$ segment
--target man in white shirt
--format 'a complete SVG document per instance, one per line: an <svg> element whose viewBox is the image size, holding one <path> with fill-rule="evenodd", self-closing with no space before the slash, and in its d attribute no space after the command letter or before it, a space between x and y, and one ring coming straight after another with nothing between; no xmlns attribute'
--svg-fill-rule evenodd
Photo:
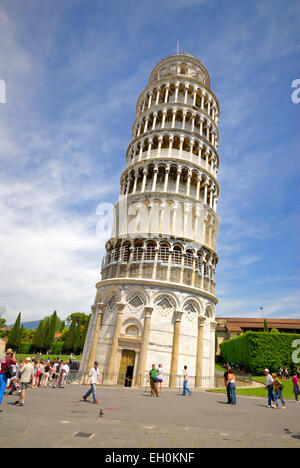
<svg viewBox="0 0 300 468"><path fill-rule="evenodd" d="M96 361L88 376L84 385L87 385L89 380L90 380L91 389L83 396L83 400L87 402L87 399L90 395L92 392L93 396L94 404L98 404L98 401L96 393L96 385L98 382L101 383L100 378L100 373L98 367L99 363Z"/></svg>
<svg viewBox="0 0 300 468"><path fill-rule="evenodd" d="M266 378L266 388L268 391L268 408L272 408L270 407L276 408L274 401L274 396L273 389L274 381L272 375L270 374L268 369L264 369L264 371Z"/></svg>
<svg viewBox="0 0 300 468"><path fill-rule="evenodd" d="M191 390L187 387L188 381L188 376L187 367L185 364L184 368L183 375L184 382L183 380L183 392L182 394L184 397L187 391L190 397L192 394Z"/></svg>
<svg viewBox="0 0 300 468"><path fill-rule="evenodd" d="M66 385L66 380L69 374L70 370L70 369L69 365L65 362L64 361L62 368L61 367L62 377L62 381L60 387L60 388L64 388L65 383Z"/></svg>

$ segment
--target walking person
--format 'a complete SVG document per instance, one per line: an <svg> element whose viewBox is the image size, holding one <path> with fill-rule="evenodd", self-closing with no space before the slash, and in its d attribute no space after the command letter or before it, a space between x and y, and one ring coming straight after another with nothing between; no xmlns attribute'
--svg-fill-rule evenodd
<svg viewBox="0 0 300 468"><path fill-rule="evenodd" d="M268 391L268 408L272 408L270 407L276 408L274 401L274 396L273 389L274 381L269 371L269 369L264 369L264 371L266 378L266 387L265 387Z"/></svg>
<svg viewBox="0 0 300 468"><path fill-rule="evenodd" d="M86 401L91 394L93 394L93 400L94 404L98 404L98 401L96 391L96 385L99 380L100 385L101 384L100 373L98 367L99 363L96 361L88 376L84 385L87 385L89 380L90 382L91 389L83 396L83 400Z"/></svg>
<svg viewBox="0 0 300 468"><path fill-rule="evenodd" d="M228 371L228 386L230 395L231 405L236 405L236 378L231 368L229 366Z"/></svg>
<svg viewBox="0 0 300 468"><path fill-rule="evenodd" d="M31 357L30 359L29 357L25 359L25 363L22 364L20 371L21 377L20 381L21 387L21 392L19 400L15 401L16 406L20 406L23 407L25 402L25 394L27 389L34 374L34 368L31 362Z"/></svg>
<svg viewBox="0 0 300 468"><path fill-rule="evenodd" d="M287 367L286 367L284 371L284 373L287 381L288 379L289 381L289 371Z"/></svg>
<svg viewBox="0 0 300 468"><path fill-rule="evenodd" d="M300 393L299 380L297 376L297 373L295 372L292 378L293 388L293 390L295 397L296 402L298 402L298 396Z"/></svg>
<svg viewBox="0 0 300 468"><path fill-rule="evenodd" d="M157 381L158 381L159 391L161 394L162 389L163 377L163 369L162 364L159 364L158 367Z"/></svg>
<svg viewBox="0 0 300 468"><path fill-rule="evenodd" d="M188 381L188 376L187 367L185 364L184 368L183 375L184 382L183 380L183 391L182 396L185 396L186 392L191 396L192 394L191 390L187 387Z"/></svg>
<svg viewBox="0 0 300 468"><path fill-rule="evenodd" d="M158 373L158 369L156 369L155 363L154 365L153 363L152 368L149 373L149 377L148 380L150 379L151 396L154 397L156 394L156 397L159 397L158 392L158 381L157 377Z"/></svg>
<svg viewBox="0 0 300 468"><path fill-rule="evenodd" d="M13 349L8 349L5 356L2 360L1 362L0 373L0 406L2 403L2 401L7 383L8 378L12 378L13 371L12 366L14 366L17 362L15 358L15 353L11 350ZM1 410L0 410L1 413L3 411Z"/></svg>
<svg viewBox="0 0 300 468"><path fill-rule="evenodd" d="M272 377L274 381L274 400L277 410L279 407L278 400L279 398L282 404L282 409L286 409L285 402L282 395L283 388L284 388L282 383L277 376L275 372L274 374L273 372Z"/></svg>
<svg viewBox="0 0 300 468"><path fill-rule="evenodd" d="M231 404L232 403L231 398L229 385L228 378L228 370L229 366L226 365L227 368L224 374L224 384L226 388L227 394L227 404Z"/></svg>

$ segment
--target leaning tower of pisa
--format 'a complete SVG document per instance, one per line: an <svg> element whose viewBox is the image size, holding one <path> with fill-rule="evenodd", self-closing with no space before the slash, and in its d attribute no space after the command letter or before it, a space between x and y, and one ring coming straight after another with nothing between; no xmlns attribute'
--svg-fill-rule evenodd
<svg viewBox="0 0 300 468"><path fill-rule="evenodd" d="M210 77L204 65L191 54L175 54L162 59L152 71L148 84L137 100L135 121L132 128L132 136L126 155L126 166L121 176L120 196L115 206L113 233L106 245L106 254L102 262L102 279L96 286L97 290L81 364L81 372L86 372L97 359L106 381L117 383L125 379L126 385L143 385L152 363L162 364L164 371L164 385L177 386L184 364L188 366L191 386L199 387L213 385L215 348L215 275L217 262L216 243L218 226L217 203L219 192L217 177L219 162L218 148L219 136L218 130L219 104L210 87Z"/></svg>

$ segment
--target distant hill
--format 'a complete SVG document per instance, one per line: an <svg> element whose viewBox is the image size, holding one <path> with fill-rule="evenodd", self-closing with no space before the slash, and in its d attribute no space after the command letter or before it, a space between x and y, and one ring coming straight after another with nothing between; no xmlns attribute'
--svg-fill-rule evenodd
<svg viewBox="0 0 300 468"><path fill-rule="evenodd" d="M23 325L25 329L34 330L36 330L38 327L41 320L38 320L34 321L30 321L21 323L21 325ZM8 327L13 327L14 325L13 323L12 325L8 325Z"/></svg>

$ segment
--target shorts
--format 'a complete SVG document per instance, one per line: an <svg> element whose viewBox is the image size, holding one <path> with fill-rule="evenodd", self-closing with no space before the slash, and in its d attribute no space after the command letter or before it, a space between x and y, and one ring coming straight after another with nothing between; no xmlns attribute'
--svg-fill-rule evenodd
<svg viewBox="0 0 300 468"><path fill-rule="evenodd" d="M21 382L20 386L21 390L27 390L28 388L29 383L23 382Z"/></svg>

